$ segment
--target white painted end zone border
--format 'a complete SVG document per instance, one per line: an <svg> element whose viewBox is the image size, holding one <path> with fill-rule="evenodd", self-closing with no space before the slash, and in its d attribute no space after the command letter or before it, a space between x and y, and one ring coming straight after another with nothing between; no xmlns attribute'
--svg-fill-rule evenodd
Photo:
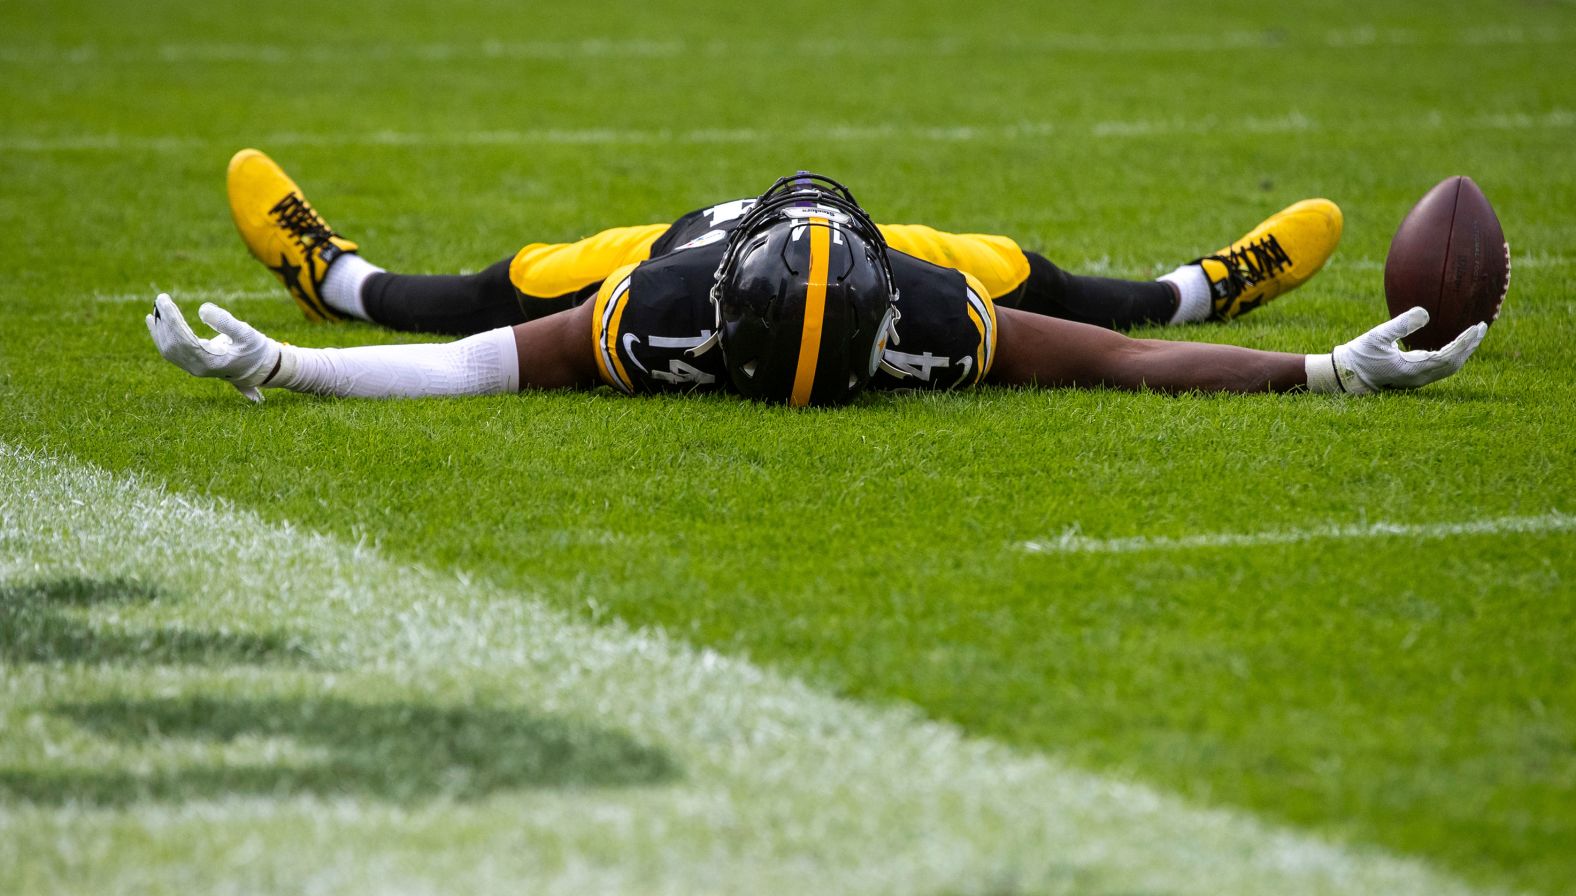
<svg viewBox="0 0 1576 896"><path fill-rule="evenodd" d="M1042 554L1078 554L1133 553L1195 549L1229 548L1292 544L1328 540L1359 540L1396 537L1431 540L1472 535L1482 535L1558 533L1576 530L1576 516L1552 511L1539 516L1509 516L1464 522L1417 524L1382 522L1241 533L1204 533L1187 536L1140 536L1105 539L1085 537L1075 527L1051 539L1023 541L1016 546L1023 551Z"/></svg>
<svg viewBox="0 0 1576 896"><path fill-rule="evenodd" d="M749 663L669 640L663 633L573 621L534 597L390 562L373 549L265 521L253 513L0 444L0 584L73 576L132 580L158 587L183 626L290 625L316 638L333 670L312 679L327 692L360 674L411 696L460 693L534 713L585 718L668 753L683 774L659 786L498 793L482 801L393 806L366 799L234 797L101 808L0 803L0 892L19 880L72 892L731 893L982 893L1353 894L1454 896L1475 891L1422 863L1269 825L1243 813L1199 807L1147 787L1066 767L1049 757L1018 752L904 711L839 700ZM71 667L34 665L0 678L0 713L72 698ZM192 688L173 667L141 686L108 667L91 672L123 687ZM6 733L21 744L44 726L24 724ZM54 757L68 766L91 760L69 753Z"/></svg>

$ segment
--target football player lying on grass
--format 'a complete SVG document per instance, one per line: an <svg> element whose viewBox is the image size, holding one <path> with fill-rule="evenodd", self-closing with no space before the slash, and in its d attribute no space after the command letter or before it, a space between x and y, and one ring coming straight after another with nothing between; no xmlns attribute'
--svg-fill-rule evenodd
<svg viewBox="0 0 1576 896"><path fill-rule="evenodd" d="M1074 276L1003 236L945 233L920 225L876 225L839 183L807 173L781 179L757 199L721 203L668 224L615 228L567 245L534 243L475 275L394 275L368 262L315 211L292 180L260 151L242 150L229 163L228 192L233 217L250 251L280 278L310 320L362 319L395 329L467 336L451 343L312 349L280 344L211 303L198 313L219 335L199 339L167 295L160 295L146 323L162 356L193 375L225 379L255 402L265 386L336 396L418 397L609 385L626 393L730 389L747 397L799 406L844 404L866 389L950 389L983 383L1244 392L1307 390L1356 393L1422 386L1458 371L1483 338L1487 325L1472 326L1440 351L1400 351L1395 342L1427 323L1427 312L1417 307L1326 354L1288 354L1225 345L1133 339L1114 331L1140 325L1230 320L1305 282L1326 263L1341 236L1342 213L1327 199L1301 201L1269 218L1238 241L1147 283Z"/></svg>

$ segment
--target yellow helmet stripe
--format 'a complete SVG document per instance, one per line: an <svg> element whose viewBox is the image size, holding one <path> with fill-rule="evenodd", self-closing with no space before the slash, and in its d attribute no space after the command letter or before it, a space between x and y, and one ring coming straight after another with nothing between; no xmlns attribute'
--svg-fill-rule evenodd
<svg viewBox="0 0 1576 896"><path fill-rule="evenodd" d="M790 401L791 406L806 406L809 402L813 388L823 327L828 279L831 227L827 218L813 217L809 219L810 267L805 304L804 323L798 360Z"/></svg>

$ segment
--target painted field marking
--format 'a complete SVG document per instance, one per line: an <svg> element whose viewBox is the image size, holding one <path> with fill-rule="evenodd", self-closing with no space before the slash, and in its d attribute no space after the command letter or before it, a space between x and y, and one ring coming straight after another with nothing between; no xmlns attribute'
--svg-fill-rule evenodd
<svg viewBox="0 0 1576 896"><path fill-rule="evenodd" d="M388 130L358 133L315 134L284 132L258 136L255 142L264 147L299 146L502 146L743 145L805 140L802 134L759 128L642 129L594 128L545 128L541 129L462 131L435 133ZM1110 140L1214 134L1223 130L1221 122L1205 117L1097 121L1080 125L1046 122L963 125L830 125L817 129L817 140L836 142L910 141L947 144L1046 139L1056 137ZM230 146L228 142L198 137L147 137L111 134L77 134L42 137L0 133L0 151L39 153L109 151L174 152ZM1568 130L1576 126L1576 110L1556 109L1542 112L1498 113L1461 118L1435 112L1409 119L1363 124L1367 129L1388 132L1453 129L1522 132ZM1350 121L1324 121L1294 111L1278 116L1232 119L1231 132L1263 135L1346 132L1359 123Z"/></svg>
<svg viewBox="0 0 1576 896"><path fill-rule="evenodd" d="M1460 536L1557 533L1576 530L1576 515L1552 511L1538 516L1509 516L1453 523L1403 524L1384 522L1240 533L1204 533L1188 536L1140 536L1104 539L1085 537L1075 527L1053 538L1020 542L1016 547L1029 553L1048 554L1100 554L1266 546L1329 540L1359 540L1396 537L1435 540Z"/></svg>
<svg viewBox="0 0 1576 896"><path fill-rule="evenodd" d="M343 892L605 893L790 892L903 894L972 892L1234 894L1468 894L1476 891L1424 863L1267 824L1243 812L1200 807L1143 785L1079 770L926 720L910 709L866 705L834 698L774 672L648 631L576 621L532 595L498 589L479 577L448 575L392 562L375 550L263 519L252 512L0 444L0 585L65 580L136 582L167 596L149 611L190 631L286 627L303 637L325 670L135 668L22 665L0 678L0 717L20 719L6 734L17 753L57 764L62 779L101 771L106 754L46 751L31 740L58 729L47 708L97 681L140 699L158 694L252 695L283 674L335 699L353 701L367 689L423 700L503 706L538 718L581 718L669 756L679 775L656 785L496 792L484 800L392 805L368 797L226 796L110 807L0 802L0 892L19 879L37 888L103 893L161 890ZM253 759L263 769L280 760L265 751ZM232 751L287 749L267 741Z"/></svg>
<svg viewBox="0 0 1576 896"><path fill-rule="evenodd" d="M289 65L387 61L441 63L489 61L597 61L609 59L668 59L682 57L734 57L775 53L804 57L948 57L987 52L1150 53L1163 54L1261 50L1275 52L1300 47L1339 49L1381 47L1511 47L1561 44L1573 38L1566 29L1513 27L1467 29L1439 37L1427 37L1413 29L1356 25L1315 34L1284 35L1265 30L1237 30L1190 34L1043 33L1030 36L997 36L988 41L954 38L841 40L837 39L752 41L697 40L693 41L607 38L524 41L487 40L474 43L405 43L326 45L307 44L193 43L0 47L0 64L230 64Z"/></svg>
<svg viewBox="0 0 1576 896"><path fill-rule="evenodd" d="M1576 264L1576 256L1541 252L1522 254L1512 247L1512 271L1523 271L1528 269L1561 268ZM1385 259L1373 258L1356 258L1336 261L1339 266L1355 270L1372 271L1382 271L1385 266Z"/></svg>
<svg viewBox="0 0 1576 896"><path fill-rule="evenodd" d="M217 303L259 300L280 298L283 294L280 290L204 289L166 289L161 291L168 291L180 304L194 306L203 302ZM162 290L150 287L147 291L134 293L95 294L90 297L91 302L103 304L128 304L145 305L151 310L154 297Z"/></svg>

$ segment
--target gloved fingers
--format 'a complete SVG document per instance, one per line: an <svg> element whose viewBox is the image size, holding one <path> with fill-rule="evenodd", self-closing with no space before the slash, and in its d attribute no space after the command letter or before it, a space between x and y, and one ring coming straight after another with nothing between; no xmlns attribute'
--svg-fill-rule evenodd
<svg viewBox="0 0 1576 896"><path fill-rule="evenodd" d="M1488 327L1487 322L1482 322L1466 329L1453 340L1438 351L1443 355L1460 356L1463 361L1471 355L1485 338Z"/></svg>
<svg viewBox="0 0 1576 896"><path fill-rule="evenodd" d="M1438 351L1439 358L1447 364L1451 373L1460 370L1482 342L1486 335L1487 323L1480 323L1466 329L1451 342Z"/></svg>
<svg viewBox="0 0 1576 896"><path fill-rule="evenodd" d="M155 304L155 313L149 316L149 328L157 350L166 359L191 372L190 366L201 350L200 343L185 322L179 310L167 295L161 295Z"/></svg>
<svg viewBox="0 0 1576 896"><path fill-rule="evenodd" d="M260 403L264 400L263 393L255 386L244 386L233 382L231 383L245 398L254 403Z"/></svg>
<svg viewBox="0 0 1576 896"><path fill-rule="evenodd" d="M1430 317L1426 309L1415 306L1370 331L1369 336L1386 344L1392 344L1427 325Z"/></svg>
<svg viewBox="0 0 1576 896"><path fill-rule="evenodd" d="M166 321L167 315L148 314L144 319L156 349L165 360L176 361L176 358L172 355L173 339Z"/></svg>
<svg viewBox="0 0 1576 896"><path fill-rule="evenodd" d="M185 320L180 310L167 294L160 293L155 302L155 312L153 316L155 327L155 341L160 345L161 353L168 355L166 348L180 346L199 347L200 342ZM158 338L161 332L164 339Z"/></svg>
<svg viewBox="0 0 1576 896"><path fill-rule="evenodd" d="M156 298L153 313L146 315L145 319L148 329L156 347L162 355L168 357L167 346L171 342L168 321L173 312L166 310L163 303L168 299L167 295L161 294Z"/></svg>
<svg viewBox="0 0 1576 896"><path fill-rule="evenodd" d="M1453 375L1462 368L1484 338L1487 328L1486 324L1479 324L1467 329L1454 340L1439 350L1430 352L1408 353L1424 356L1413 364L1411 378L1414 386L1425 385Z"/></svg>
<svg viewBox="0 0 1576 896"><path fill-rule="evenodd" d="M211 303L204 303L199 309L198 314L201 320L218 332L228 337L233 341L239 342L257 332L252 326L234 317L228 310Z"/></svg>
<svg viewBox="0 0 1576 896"><path fill-rule="evenodd" d="M161 292L155 297L153 317L157 320L162 320L163 317L179 313L177 308L168 293Z"/></svg>
<svg viewBox="0 0 1576 896"><path fill-rule="evenodd" d="M1459 369L1477 348L1486 334L1487 324L1481 323L1467 328L1452 341L1439 349L1431 351L1419 350L1401 352L1402 358L1409 363L1416 365L1453 364L1453 369Z"/></svg>

